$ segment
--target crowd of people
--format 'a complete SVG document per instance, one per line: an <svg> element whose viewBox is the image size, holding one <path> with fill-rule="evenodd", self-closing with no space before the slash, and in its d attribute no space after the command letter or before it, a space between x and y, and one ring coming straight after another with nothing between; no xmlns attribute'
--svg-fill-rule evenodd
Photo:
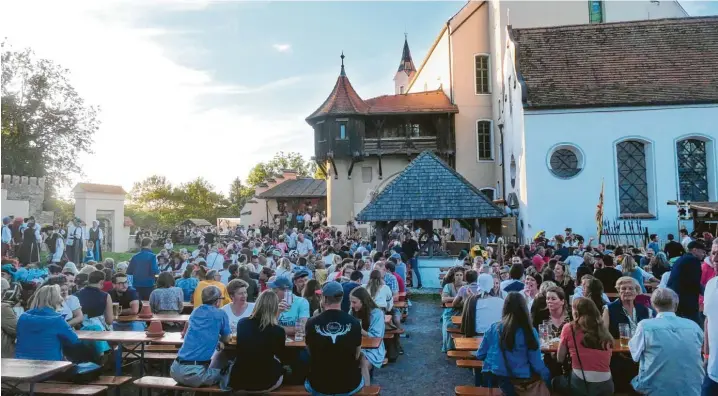
<svg viewBox="0 0 718 396"><path fill-rule="evenodd" d="M146 304L153 313L180 314L186 302L194 304L183 343L169 373L180 383L190 386L219 385L228 389L264 392L286 383L302 383L314 394L352 393L371 383L371 372L383 364L387 351L383 341L378 348L361 349L362 336L383 338L385 330L401 328L401 314L394 306L394 297L405 291L410 262L397 240L388 251L375 251L370 242L356 234L348 235L329 227L290 228L280 233L270 227L265 235L261 227L250 227L199 245L191 251L168 245L156 252L151 238L141 238L139 251L127 262L115 263L113 259L71 261L67 255L49 265L36 262L26 264L10 256L4 257L2 266L3 326L2 356L42 360L70 360L76 363L92 362L101 365L107 361L110 348L106 342L79 341L76 330L103 331L146 331L146 321L118 321L118 316L137 315ZM285 340L298 337L306 339L307 349L285 348ZM182 325L164 322L165 331L181 331ZM403 354L397 337L391 341L391 349ZM235 348L223 348L234 337Z"/></svg>
<svg viewBox="0 0 718 396"><path fill-rule="evenodd" d="M102 248L104 240L104 233L98 220L94 220L89 227L84 221L76 217L65 226L57 225L46 226L42 227L32 215L26 218L9 216L3 218L2 233L2 257L15 258L23 265L31 265L72 262L79 263L102 260ZM47 259L41 264L41 252L47 252Z"/></svg>
<svg viewBox="0 0 718 396"><path fill-rule="evenodd" d="M362 336L382 338L386 330L402 328L401 315L393 300L420 276L415 270L418 233L402 227L392 230L387 251L377 251L371 240L363 239L359 233L346 234L326 226L278 229L265 224L206 239L192 249L177 249L169 239L163 248L153 250L153 239L142 237L139 251L127 262L115 262L87 243L81 260L73 261L74 255L62 254L48 264L22 260L25 238L36 244L36 226L31 218L25 221L20 245L12 237L20 227L16 219L4 219L2 273L2 357L104 364L111 349L107 343L80 340L75 331L144 331L145 321L118 321L116 316L137 315L146 304L153 313L180 314L187 302L194 305L176 361L171 365L170 376L186 386L216 385L239 391L268 391L287 383L303 383L312 394L352 394L372 382L372 370L379 368L392 349L403 354L397 338L375 349L361 348ZM442 314L442 352L453 348L449 330L452 316L461 315L463 335L484 337L476 356L485 362L476 379L478 385L498 387L508 396L540 383L566 395L600 395L633 390L646 394L665 394L666 390L691 394L715 394L718 386L716 327L709 322L718 319L716 268L718 264L718 241L708 234L695 239L682 232L678 243L671 234L663 247L654 234L646 247L594 245L568 232L550 239L539 233L530 245L505 245L499 249L477 246L462 254L443 279L442 299L452 304ZM623 337L629 338L629 354L612 352L615 341ZM285 348L286 339L305 339L307 349ZM541 344L552 340L558 343L557 353L541 353ZM713 348L706 370L701 363L701 353ZM181 324L163 323L167 331L182 331ZM61 230L53 230L51 235L66 236ZM77 218L78 227L84 235L83 223ZM92 242L78 234L77 241ZM6 228L12 236L6 244ZM656 288L649 296L646 286Z"/></svg>
<svg viewBox="0 0 718 396"><path fill-rule="evenodd" d="M565 395L609 395L620 392L654 395L718 395L718 343L718 279L715 275L718 264L718 240L708 233L691 236L683 229L678 243L671 234L663 246L654 234L645 247L592 245L592 241L575 240L573 246L564 243L572 232L567 228L567 236L559 235L549 240L540 232L531 244L507 247L502 258L489 250L488 254L467 254L443 278L442 300L449 305L442 315L442 352L454 348L450 331L452 316L462 315L461 332L466 336L483 336L476 358L483 361L483 367L476 375L476 386L499 387L505 395L548 394L548 388ZM615 353L613 345L627 339L628 353ZM543 354L540 346L558 342L557 352ZM647 293L646 286L654 288L652 294Z"/></svg>

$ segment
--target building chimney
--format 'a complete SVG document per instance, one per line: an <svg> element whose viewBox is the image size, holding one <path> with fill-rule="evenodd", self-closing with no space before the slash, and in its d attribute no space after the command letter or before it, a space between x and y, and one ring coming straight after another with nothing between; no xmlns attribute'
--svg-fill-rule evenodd
<svg viewBox="0 0 718 396"><path fill-rule="evenodd" d="M297 173L295 170L289 169L283 169L282 172L283 177L287 180L296 180L297 178Z"/></svg>

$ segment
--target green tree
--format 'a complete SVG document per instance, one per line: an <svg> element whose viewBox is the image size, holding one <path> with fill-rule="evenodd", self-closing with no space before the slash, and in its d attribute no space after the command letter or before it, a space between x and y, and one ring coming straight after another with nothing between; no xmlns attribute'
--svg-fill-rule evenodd
<svg viewBox="0 0 718 396"><path fill-rule="evenodd" d="M46 177L46 191L52 192L56 187L69 183L71 175L82 173L77 156L90 152L94 133L99 129L98 108L86 104L68 80L69 71L46 59L37 59L32 50L14 51L5 43L1 43L2 55L1 117L2 173L7 174Z"/></svg>
<svg viewBox="0 0 718 396"><path fill-rule="evenodd" d="M54 212L54 222L61 224L65 224L74 218L74 209L75 203L71 201L58 198L51 198L49 202L45 202L45 207L49 210Z"/></svg>
<svg viewBox="0 0 718 396"><path fill-rule="evenodd" d="M153 225L147 224L142 225L144 218L149 223L155 223L159 226L168 227L175 225L181 220L181 215L180 211L182 199L181 195L164 176L153 175L140 182L135 182L130 192L130 207L137 219L131 216L137 225L141 227L148 227ZM143 211L148 213L144 214L138 213Z"/></svg>
<svg viewBox="0 0 718 396"><path fill-rule="evenodd" d="M291 169L297 172L299 177L311 177L315 174L310 161L305 161L299 153L293 152L287 153L279 152L270 160L266 162L261 162L255 165L249 172L246 182L251 186L255 186L272 175L277 174L281 174L283 169Z"/></svg>
<svg viewBox="0 0 718 396"><path fill-rule="evenodd" d="M215 224L217 218L222 216L230 205L228 200L220 194L213 191L215 187L203 178L200 177L190 182L182 184L177 190L177 194L180 199L181 205L180 213L182 213L184 218L203 218Z"/></svg>
<svg viewBox="0 0 718 396"><path fill-rule="evenodd" d="M239 217L241 209L254 194L254 189L248 186L243 185L240 178L236 177L230 185L228 197L230 205L229 210L231 217Z"/></svg>

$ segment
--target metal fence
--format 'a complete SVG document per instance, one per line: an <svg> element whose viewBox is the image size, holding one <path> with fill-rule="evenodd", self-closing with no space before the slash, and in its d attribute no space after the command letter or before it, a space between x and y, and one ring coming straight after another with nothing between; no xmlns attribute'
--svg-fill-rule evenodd
<svg viewBox="0 0 718 396"><path fill-rule="evenodd" d="M599 239L599 243L616 246L627 245L638 247L645 247L649 242L649 237L648 228L643 226L640 219L632 220L618 220L612 221L604 220L602 224L603 226Z"/></svg>

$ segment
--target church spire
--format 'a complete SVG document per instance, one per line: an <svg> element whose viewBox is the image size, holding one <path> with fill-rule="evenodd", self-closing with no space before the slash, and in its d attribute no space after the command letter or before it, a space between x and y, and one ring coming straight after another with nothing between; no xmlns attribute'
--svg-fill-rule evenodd
<svg viewBox="0 0 718 396"><path fill-rule="evenodd" d="M341 58L341 67L340 76L346 76L345 71L344 64L344 60L345 56L342 51L340 58Z"/></svg>
<svg viewBox="0 0 718 396"><path fill-rule="evenodd" d="M408 36L405 32L405 40L403 48L401 61L397 72L404 72L408 75L416 71L411 55L408 43Z"/></svg>

